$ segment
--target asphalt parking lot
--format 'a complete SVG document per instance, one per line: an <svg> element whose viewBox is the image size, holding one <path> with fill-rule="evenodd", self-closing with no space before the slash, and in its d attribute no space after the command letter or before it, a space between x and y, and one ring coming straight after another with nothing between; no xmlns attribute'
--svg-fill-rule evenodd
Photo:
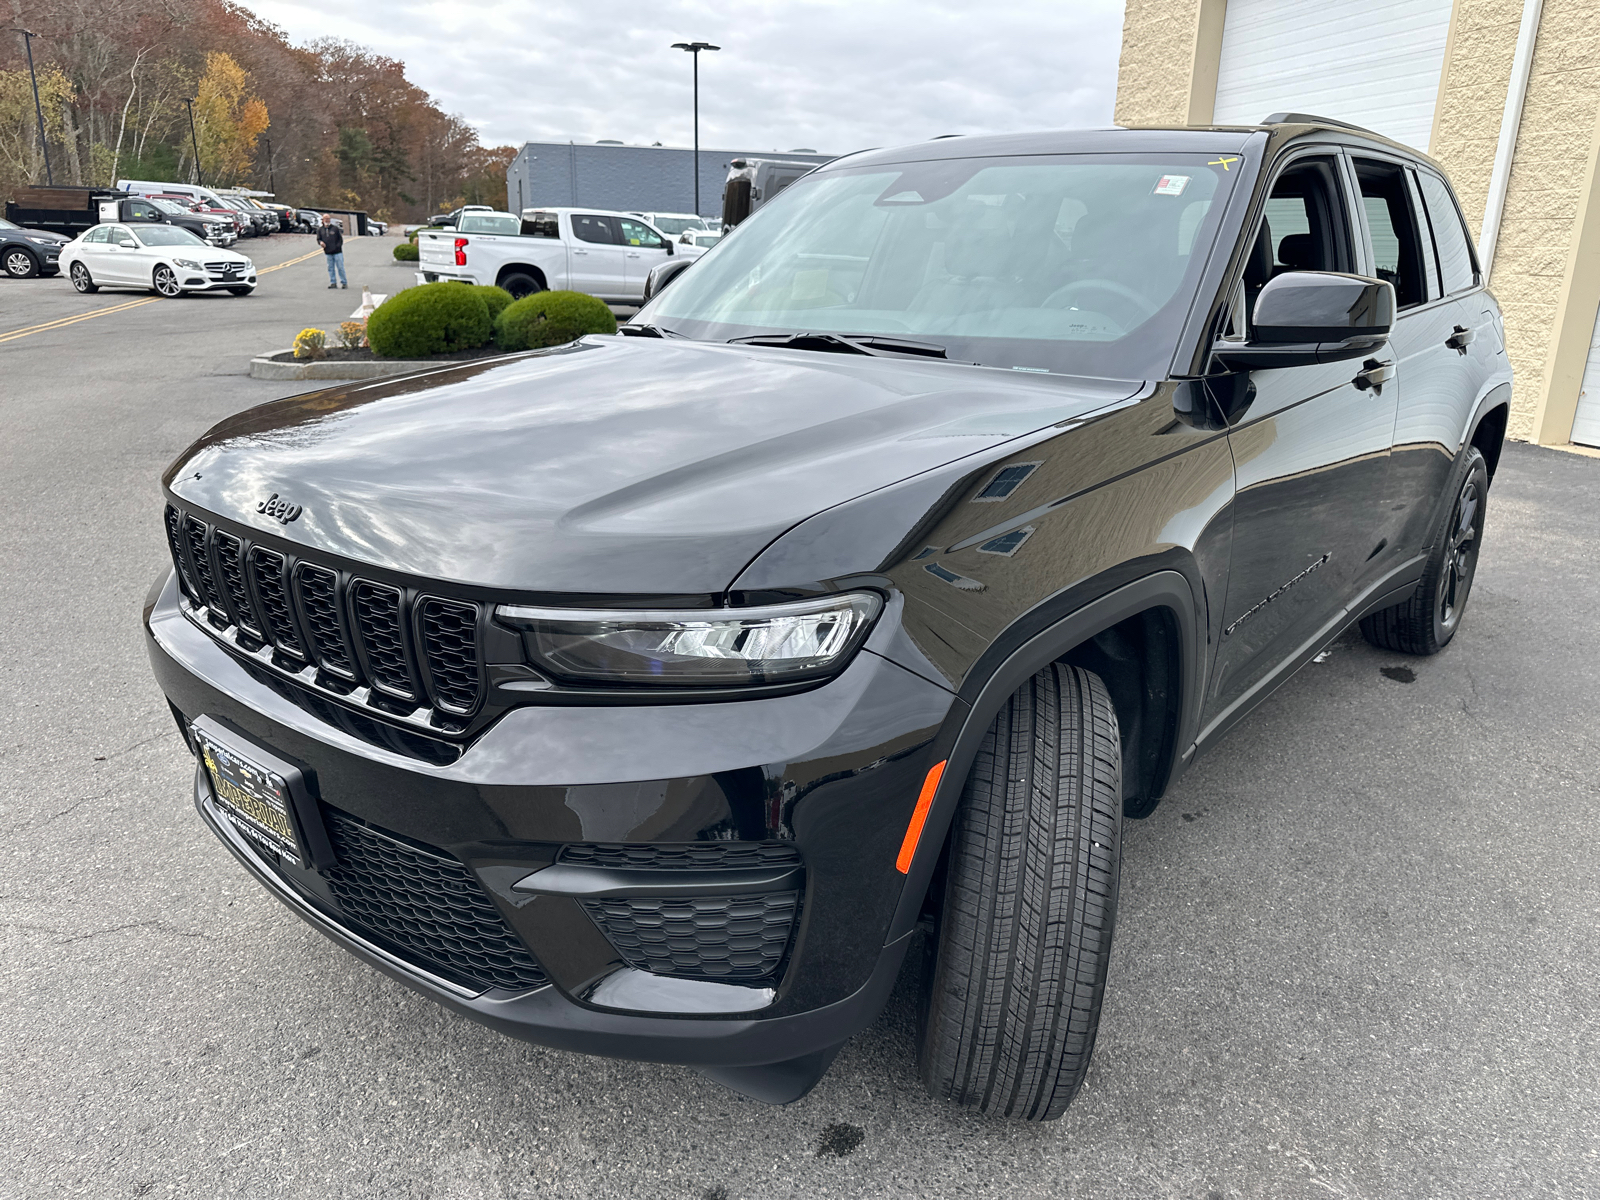
<svg viewBox="0 0 1600 1200"><path fill-rule="evenodd" d="M297 389L244 376L250 355L286 346L304 325L330 329L357 304L362 283L390 292L411 276L388 258L395 239L348 240L350 292L328 293L320 255L264 274L257 296L160 300L107 313L138 294L76 295L64 280L0 281L1 682L8 700L0 746L0 1196L449 1198L1063 1197L1080 1198L1573 1197L1600 1193L1600 721L1600 460L1511 445L1492 490L1482 567L1461 635L1434 660L1379 653L1350 635L1292 680L1128 834L1111 987L1090 1082L1064 1120L1042 1127L994 1122L928 1099L913 1073L913 982L906 976L878 1024L849 1044L819 1088L780 1110L734 1096L684 1068L600 1060L519 1044L448 1014L336 949L252 884L189 807L192 766L146 666L137 617L147 586L165 566L158 475L185 445L219 418ZM242 245L264 267L316 250L307 236Z"/></svg>

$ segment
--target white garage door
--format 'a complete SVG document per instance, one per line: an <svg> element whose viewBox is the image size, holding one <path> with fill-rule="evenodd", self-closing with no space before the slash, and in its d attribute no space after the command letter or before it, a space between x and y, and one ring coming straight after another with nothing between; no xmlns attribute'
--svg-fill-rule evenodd
<svg viewBox="0 0 1600 1200"><path fill-rule="evenodd" d="M1597 314L1597 321L1583 377L1571 438L1572 442L1600 448L1600 314Z"/></svg>
<svg viewBox="0 0 1600 1200"><path fill-rule="evenodd" d="M1218 124L1253 123L1276 111L1309 113L1355 123L1423 151L1428 148L1453 0L1227 0L1214 119Z"/></svg>

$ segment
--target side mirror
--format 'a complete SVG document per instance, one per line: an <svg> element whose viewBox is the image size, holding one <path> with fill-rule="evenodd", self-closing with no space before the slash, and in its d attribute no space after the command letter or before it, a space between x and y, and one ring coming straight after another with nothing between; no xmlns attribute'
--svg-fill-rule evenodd
<svg viewBox="0 0 1600 1200"><path fill-rule="evenodd" d="M646 278L643 295L643 299L646 303L662 291L679 275L697 260L680 258L669 262L663 262L651 269Z"/></svg>
<svg viewBox="0 0 1600 1200"><path fill-rule="evenodd" d="M1263 287L1256 300L1248 341L1220 340L1213 352L1231 370L1246 370L1326 363L1367 356L1385 344L1392 328L1396 306L1393 285L1380 279L1333 272L1291 271L1275 277Z"/></svg>
<svg viewBox="0 0 1600 1200"><path fill-rule="evenodd" d="M674 247L670 239L664 239L661 244L668 256L673 256L675 252Z"/></svg>

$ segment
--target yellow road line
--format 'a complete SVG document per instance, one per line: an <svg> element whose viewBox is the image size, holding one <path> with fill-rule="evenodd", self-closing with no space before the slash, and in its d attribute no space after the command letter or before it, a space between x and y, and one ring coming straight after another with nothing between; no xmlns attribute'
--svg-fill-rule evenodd
<svg viewBox="0 0 1600 1200"><path fill-rule="evenodd" d="M0 344L38 333L62 328L80 322L157 302L161 297L151 297L109 306L31 326L0 333ZM323 252L319 249L293 259L257 270L257 276L303 262Z"/></svg>
<svg viewBox="0 0 1600 1200"><path fill-rule="evenodd" d="M302 262L314 257L323 252L319 249L296 258L264 268L258 268L257 272L258 276L273 271Z"/></svg>
<svg viewBox="0 0 1600 1200"><path fill-rule="evenodd" d="M109 306L35 326L11 331L0 335L0 343L15 340L41 332L51 331L98 317L158 302L161 297L150 297L117 305Z"/></svg>

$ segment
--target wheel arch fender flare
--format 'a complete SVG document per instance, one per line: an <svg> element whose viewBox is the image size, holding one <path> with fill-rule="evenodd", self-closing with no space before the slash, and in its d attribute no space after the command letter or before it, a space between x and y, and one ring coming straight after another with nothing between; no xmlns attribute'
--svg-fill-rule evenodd
<svg viewBox="0 0 1600 1200"><path fill-rule="evenodd" d="M1178 633L1178 725L1166 781L1170 783L1192 752L1199 705L1205 632L1197 618L1196 593L1184 573L1165 568L1122 585L1077 608L1026 639L994 667L970 694L969 702L956 705L939 735L933 760L945 762L884 944L892 943L915 927L924 897L960 802L966 776L987 730L1004 703L1031 676L1091 638L1129 618L1156 609L1169 610Z"/></svg>
<svg viewBox="0 0 1600 1200"><path fill-rule="evenodd" d="M1479 431L1485 420L1501 408L1505 410L1505 417L1498 417L1500 439L1503 443L1512 397L1512 386L1510 382L1498 382L1487 388L1474 405L1462 433L1458 449L1458 457L1463 454L1468 446L1476 443ZM1489 469L1491 481L1498 462L1499 442L1493 448L1484 450Z"/></svg>
<svg viewBox="0 0 1600 1200"><path fill-rule="evenodd" d="M526 274L536 279L542 287L548 290L550 286L545 271L538 266L530 263L509 263L502 266L496 274L496 286L503 286L503 282L507 276L515 274Z"/></svg>

